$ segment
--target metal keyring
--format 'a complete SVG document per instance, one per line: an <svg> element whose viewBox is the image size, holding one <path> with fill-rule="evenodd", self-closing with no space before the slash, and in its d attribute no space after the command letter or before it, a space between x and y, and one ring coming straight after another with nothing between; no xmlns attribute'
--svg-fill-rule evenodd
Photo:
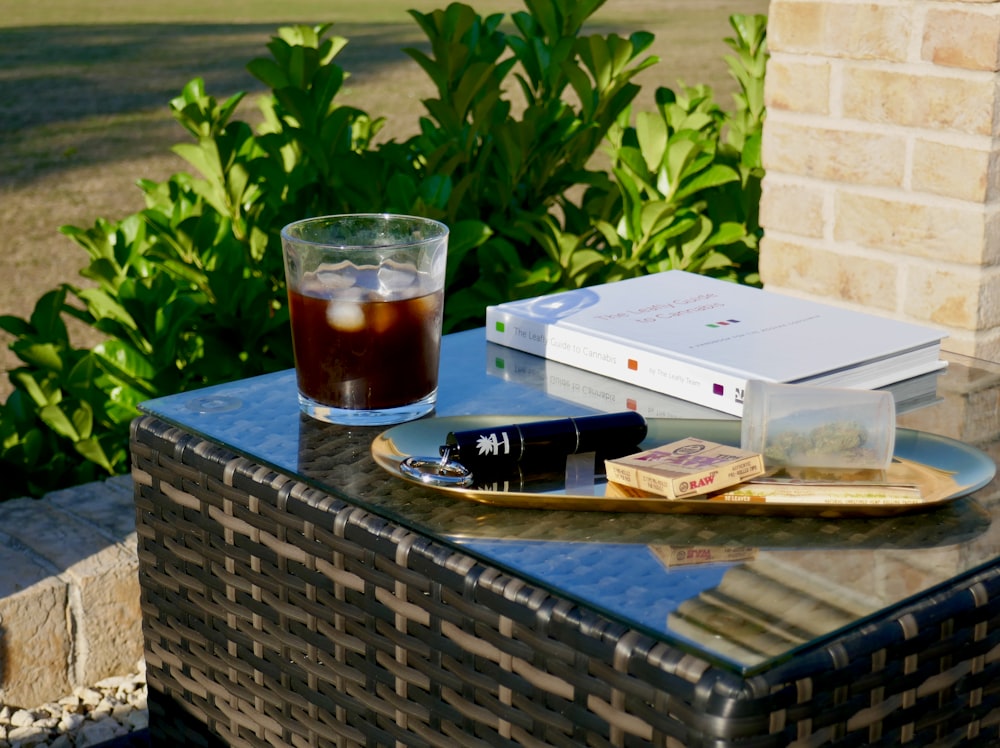
<svg viewBox="0 0 1000 748"><path fill-rule="evenodd" d="M428 485L437 486L467 487L473 484L473 473L458 462L448 460L437 457L426 457L412 456L403 460L400 464L400 471L404 476Z"/></svg>

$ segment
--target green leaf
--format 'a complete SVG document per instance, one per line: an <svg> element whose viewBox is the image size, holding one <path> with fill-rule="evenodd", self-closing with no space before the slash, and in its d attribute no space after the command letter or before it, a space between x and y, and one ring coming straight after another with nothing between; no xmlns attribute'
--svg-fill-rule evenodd
<svg viewBox="0 0 1000 748"><path fill-rule="evenodd" d="M63 411L59 405L55 404L45 406L39 410L39 418L55 433L72 441L78 441L80 437L73 422Z"/></svg>
<svg viewBox="0 0 1000 748"><path fill-rule="evenodd" d="M93 430L94 421L92 407L85 401L81 401L71 414L71 419L75 432L79 435L79 439L87 439L91 437Z"/></svg>
<svg viewBox="0 0 1000 748"><path fill-rule="evenodd" d="M745 225L734 222L726 222L716 227L712 234L707 238L705 244L708 246L718 246L731 244L735 242L743 240L746 236L746 229Z"/></svg>
<svg viewBox="0 0 1000 748"><path fill-rule="evenodd" d="M666 152L669 138L666 122L659 115L644 112L636 116L636 133L641 153L649 172L655 173L659 170Z"/></svg>
<svg viewBox="0 0 1000 748"><path fill-rule="evenodd" d="M460 256L484 244L494 233L490 226L484 222L476 220L465 220L457 222L449 227L449 241L448 250L449 254L455 254Z"/></svg>
<svg viewBox="0 0 1000 748"><path fill-rule="evenodd" d="M723 164L715 164L685 181L683 185L677 190L674 196L676 200L682 200L689 196L730 182L739 181L739 173L733 168Z"/></svg>
<svg viewBox="0 0 1000 748"><path fill-rule="evenodd" d="M51 343L34 343L22 338L11 344L11 350L26 363L39 369L54 372L61 372L64 367L64 348Z"/></svg>
<svg viewBox="0 0 1000 748"><path fill-rule="evenodd" d="M218 157L217 149L213 146L199 145L182 143L174 146L171 150L197 169L201 174L207 177L220 174L222 170Z"/></svg>
<svg viewBox="0 0 1000 748"><path fill-rule="evenodd" d="M629 41L631 45L634 55L640 54L651 47L655 40L655 35L646 31L639 31L632 33L629 37Z"/></svg>
<svg viewBox="0 0 1000 748"><path fill-rule="evenodd" d="M156 370L147 357L126 342L119 340L110 340L94 347L92 351L103 370L133 385L151 380L156 375Z"/></svg>
<svg viewBox="0 0 1000 748"><path fill-rule="evenodd" d="M96 319L111 319L130 329L136 329L136 324L134 319L126 310L119 301L103 290L94 288L80 289L76 294L85 303L88 310Z"/></svg>
<svg viewBox="0 0 1000 748"><path fill-rule="evenodd" d="M0 328L9 334L16 337L23 337L33 333L33 328L29 323L18 317L10 315L0 315Z"/></svg>
<svg viewBox="0 0 1000 748"><path fill-rule="evenodd" d="M741 156L741 163L747 167L752 169L761 167L762 159L762 133L759 131L754 133L745 139Z"/></svg>
<svg viewBox="0 0 1000 748"><path fill-rule="evenodd" d="M81 394L85 394L92 388L102 372L98 366L93 355L88 354L82 356L71 368L65 378L65 387L72 391L77 391Z"/></svg>
<svg viewBox="0 0 1000 748"><path fill-rule="evenodd" d="M44 380L41 381L31 373L27 371L16 371L12 373L12 378L16 385L20 387L35 405L36 407L41 408L53 403L58 402L61 398L57 388L54 397L52 393L51 389Z"/></svg>
<svg viewBox="0 0 1000 748"><path fill-rule="evenodd" d="M87 460L100 466L110 474L114 474L115 470L107 456L105 451L97 438L90 437L74 441L74 449Z"/></svg>
<svg viewBox="0 0 1000 748"><path fill-rule="evenodd" d="M269 88L278 89L286 87L290 84L288 77L285 72L273 59L263 58L258 58L253 60L247 65L247 69L252 75L263 83Z"/></svg>
<svg viewBox="0 0 1000 748"><path fill-rule="evenodd" d="M61 316L65 304L66 288L61 286L60 288L46 293L37 301L30 318L31 325L43 339L59 343L68 343L68 334Z"/></svg>
<svg viewBox="0 0 1000 748"><path fill-rule="evenodd" d="M439 208L442 208L447 205L452 188L451 180L449 176L445 175L433 175L419 185L419 196L427 205Z"/></svg>

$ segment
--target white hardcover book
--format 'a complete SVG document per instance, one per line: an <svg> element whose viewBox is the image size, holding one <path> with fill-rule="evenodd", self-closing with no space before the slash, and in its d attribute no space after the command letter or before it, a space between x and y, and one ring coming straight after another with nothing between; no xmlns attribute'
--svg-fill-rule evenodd
<svg viewBox="0 0 1000 748"><path fill-rule="evenodd" d="M487 307L486 340L738 416L742 415L744 387L748 379L822 386L875 389L945 368L940 356L941 332L932 328L807 300L681 271L666 272Z"/></svg>

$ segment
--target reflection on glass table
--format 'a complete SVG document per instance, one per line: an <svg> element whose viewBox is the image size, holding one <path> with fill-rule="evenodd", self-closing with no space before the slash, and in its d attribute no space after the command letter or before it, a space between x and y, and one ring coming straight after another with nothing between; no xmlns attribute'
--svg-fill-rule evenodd
<svg viewBox="0 0 1000 748"><path fill-rule="evenodd" d="M752 672L793 654L995 561L1000 551L996 480L970 495L929 511L886 517L832 517L732 516L543 510L484 505L407 483L375 466L369 448L381 429L348 429L315 422L298 414L293 373L284 372L145 403L145 411L437 540L466 551L556 594L577 601L618 621L697 652L737 672ZM522 377L498 376L495 351L488 351L480 329L445 337L437 417L494 414L568 416L635 408L649 416L726 418L712 411L694 415L687 406L644 391L627 391L581 372L574 387L573 372L564 367L551 377L544 366ZM994 458L1000 434L1000 368L955 357L931 396L917 388L925 406L907 410L899 417L899 426L960 441Z"/></svg>

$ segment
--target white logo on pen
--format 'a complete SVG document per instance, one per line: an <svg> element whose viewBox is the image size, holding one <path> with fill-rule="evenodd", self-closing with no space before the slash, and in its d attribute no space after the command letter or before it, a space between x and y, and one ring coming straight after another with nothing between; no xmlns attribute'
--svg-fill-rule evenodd
<svg viewBox="0 0 1000 748"><path fill-rule="evenodd" d="M501 432L502 438L502 443L498 438L497 434L493 433L488 436L484 435L479 436L477 442L478 451L480 456L487 455L501 455L501 446L503 450L502 454L510 454L510 445L509 438L506 432Z"/></svg>

